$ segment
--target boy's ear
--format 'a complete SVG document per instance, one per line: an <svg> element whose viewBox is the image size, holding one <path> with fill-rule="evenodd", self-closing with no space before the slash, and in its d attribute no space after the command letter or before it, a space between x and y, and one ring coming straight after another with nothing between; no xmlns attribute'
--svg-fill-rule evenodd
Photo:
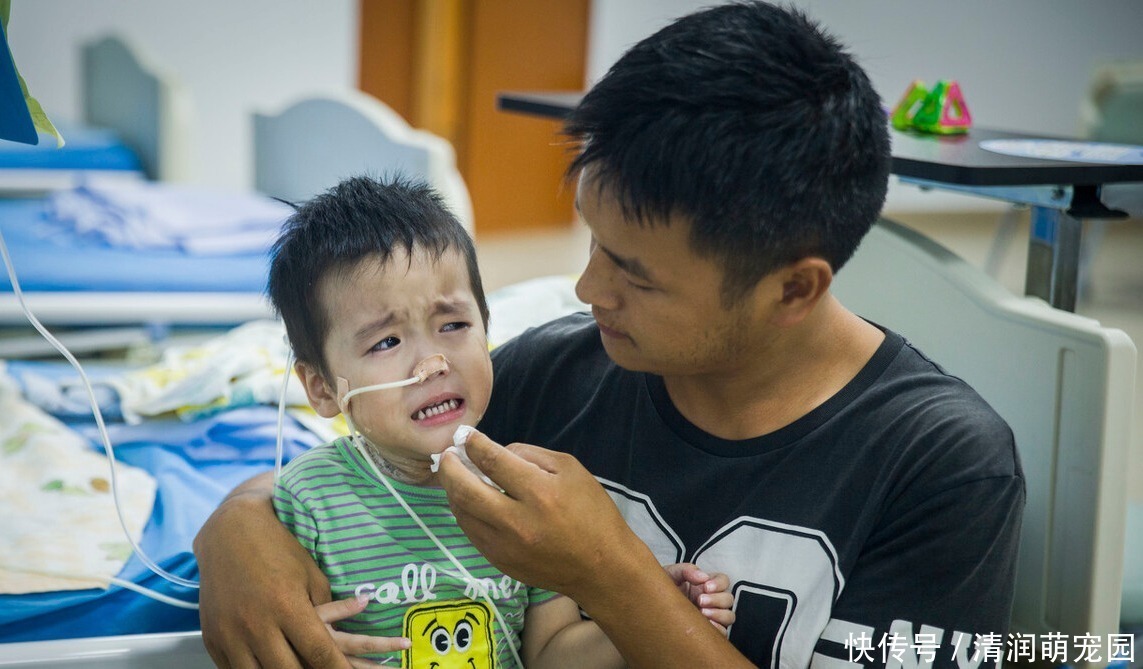
<svg viewBox="0 0 1143 669"><path fill-rule="evenodd" d="M833 279L833 272L828 262L822 258L810 256L802 259L781 270L781 296L775 316L778 326L792 326L804 320L814 309L828 291Z"/></svg>
<svg viewBox="0 0 1143 669"><path fill-rule="evenodd" d="M304 387L309 403L316 413L325 418L331 418L341 413L337 398L336 390L331 388L321 373L315 368L307 363L299 361L295 363L295 370Z"/></svg>

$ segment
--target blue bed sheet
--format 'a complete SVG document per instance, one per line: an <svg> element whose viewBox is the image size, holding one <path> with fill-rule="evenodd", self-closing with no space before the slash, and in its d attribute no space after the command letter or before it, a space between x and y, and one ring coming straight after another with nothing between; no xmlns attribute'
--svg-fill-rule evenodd
<svg viewBox="0 0 1143 669"><path fill-rule="evenodd" d="M113 247L71 235L47 223L45 200L37 199L0 200L0 225L22 289L26 291L67 292L229 292L263 294L269 263L268 252L234 255L203 256L187 254L177 250L152 249L144 251ZM0 278L0 290L11 292L11 285L5 272Z"/></svg>
<svg viewBox="0 0 1143 669"><path fill-rule="evenodd" d="M41 134L37 145L29 145L0 139L0 169L50 169L87 171L96 170L121 170L142 172L142 166L137 156L112 131L65 124L56 124L66 142L65 146L57 149L54 137Z"/></svg>
<svg viewBox="0 0 1143 669"><path fill-rule="evenodd" d="M194 534L230 489L251 476L271 469L274 463L277 408L265 406L236 409L190 423L173 420L148 421L140 425L108 424L118 460L147 470L157 480L158 490L153 512L142 537L141 548L166 571L197 581L197 568L191 549ZM197 611L178 608L113 585L109 590L95 589L19 595L0 595L0 643L195 630L199 625ZM173 585L153 574L133 555L118 576L179 599L197 601L196 590ZM319 443L318 438L291 419L286 421L284 452L286 460ZM8 372L18 380L28 369L40 374L54 364L8 362ZM96 450L103 451L93 421L73 424L74 428L90 437Z"/></svg>

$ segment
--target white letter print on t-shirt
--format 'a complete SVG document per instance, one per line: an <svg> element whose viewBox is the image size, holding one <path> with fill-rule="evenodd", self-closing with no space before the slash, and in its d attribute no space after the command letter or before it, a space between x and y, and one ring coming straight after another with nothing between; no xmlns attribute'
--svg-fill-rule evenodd
<svg viewBox="0 0 1143 669"><path fill-rule="evenodd" d="M733 626L730 631L731 641L741 650L753 654L765 653L772 657L772 668L809 666L815 645L830 618L830 611L844 584L836 551L826 536L818 530L779 523L752 517L740 517L714 533L708 541L690 556L675 532L663 519L647 496L610 481L599 479L632 529L650 548L660 563L694 562L706 571L726 573L735 598L736 626L743 630L751 630L750 635L736 635ZM746 648L758 644L760 639L767 639L768 648Z"/></svg>

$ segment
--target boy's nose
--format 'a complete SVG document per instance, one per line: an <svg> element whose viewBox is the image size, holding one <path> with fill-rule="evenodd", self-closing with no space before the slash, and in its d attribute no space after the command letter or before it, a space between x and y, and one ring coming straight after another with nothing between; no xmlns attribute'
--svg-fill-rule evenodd
<svg viewBox="0 0 1143 669"><path fill-rule="evenodd" d="M435 376L440 375L447 375L449 371L449 364L447 358L442 354L434 354L419 362L414 369L414 375L422 383Z"/></svg>

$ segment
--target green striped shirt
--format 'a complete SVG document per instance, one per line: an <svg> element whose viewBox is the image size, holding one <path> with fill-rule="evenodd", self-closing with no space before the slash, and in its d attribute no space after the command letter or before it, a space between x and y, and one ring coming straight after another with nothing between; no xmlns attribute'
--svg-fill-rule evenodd
<svg viewBox="0 0 1143 669"><path fill-rule="evenodd" d="M402 666L427 666L447 655L462 655L467 667L513 667L514 662L508 642L519 648L526 607L555 598L555 593L526 586L495 569L468 541L451 513L443 489L417 486L388 479L393 487L474 580L466 579L376 478L369 464L346 438L304 452L285 467L275 488L274 505L277 515L315 559L329 580L334 599L366 595L371 600L363 612L336 625L342 631L380 636L408 636L413 642L411 650L392 654L390 661L401 659ZM481 592L487 593L510 629L502 630ZM449 658L448 665L461 658Z"/></svg>

